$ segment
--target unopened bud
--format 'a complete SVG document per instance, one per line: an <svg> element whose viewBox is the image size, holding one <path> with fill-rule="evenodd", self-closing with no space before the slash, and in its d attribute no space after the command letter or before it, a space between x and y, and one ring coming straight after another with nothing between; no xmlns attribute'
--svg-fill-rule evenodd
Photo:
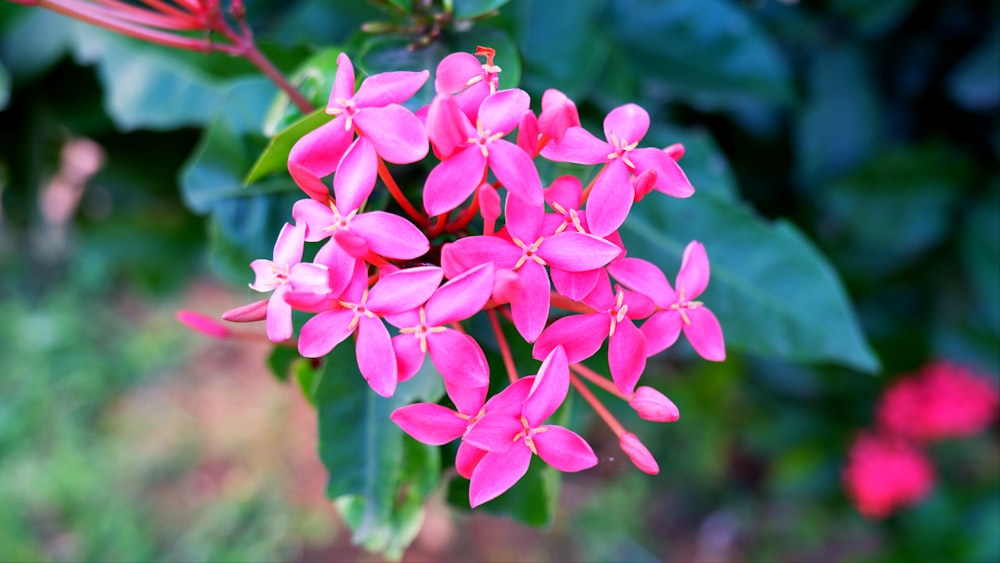
<svg viewBox="0 0 1000 563"><path fill-rule="evenodd" d="M647 474L654 475L659 474L659 466L649 451L633 433L625 432L620 437L620 447L625 452L636 467Z"/></svg>
<svg viewBox="0 0 1000 563"><path fill-rule="evenodd" d="M501 208L500 197L496 189L488 184L482 184L479 189L477 195L480 208L480 212L484 220L491 224L495 224L501 213Z"/></svg>
<svg viewBox="0 0 1000 563"><path fill-rule="evenodd" d="M214 318L189 310L178 310L174 316L177 320L192 330L199 333L215 338L225 339L232 335L229 329L220 323Z"/></svg>
<svg viewBox="0 0 1000 563"><path fill-rule="evenodd" d="M265 299L253 303L232 309L225 312L221 315L222 319L232 322L253 322L260 321L265 319L269 300Z"/></svg>
<svg viewBox="0 0 1000 563"><path fill-rule="evenodd" d="M578 111L573 101L560 91L555 89L548 89L543 93L542 104L542 110L538 119L538 127L542 134L558 142L562 140L568 128L581 125Z"/></svg>
<svg viewBox="0 0 1000 563"><path fill-rule="evenodd" d="M670 399L657 390L647 386L642 386L637 389L630 399L629 404L639 415L642 419L658 422L673 422L679 420L679 409Z"/></svg>
<svg viewBox="0 0 1000 563"><path fill-rule="evenodd" d="M685 152L685 148L683 144L679 143L676 143L671 145L664 148L663 151L674 160L678 161L684 156Z"/></svg>
<svg viewBox="0 0 1000 563"><path fill-rule="evenodd" d="M652 191L658 178L658 174L656 170L652 169L647 169L633 179L634 197L634 202L639 202L644 197Z"/></svg>
<svg viewBox="0 0 1000 563"><path fill-rule="evenodd" d="M495 275L494 286L492 296L493 301L498 304L509 303L515 301L520 298L524 288L524 282L516 272L508 269L497 269Z"/></svg>

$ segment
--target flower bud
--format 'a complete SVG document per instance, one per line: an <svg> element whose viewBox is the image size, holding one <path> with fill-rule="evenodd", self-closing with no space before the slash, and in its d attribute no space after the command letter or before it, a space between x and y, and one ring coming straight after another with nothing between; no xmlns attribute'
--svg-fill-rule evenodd
<svg viewBox="0 0 1000 563"><path fill-rule="evenodd" d="M620 447L628 456L636 467L647 474L654 475L659 474L659 466L649 451L633 433L625 432L620 437Z"/></svg>
<svg viewBox="0 0 1000 563"><path fill-rule="evenodd" d="M668 398L657 390L647 386L642 386L637 389L630 399L629 404L639 415L642 419L658 422L673 422L679 420L679 410L675 404Z"/></svg>
<svg viewBox="0 0 1000 563"><path fill-rule="evenodd" d="M253 303L232 309L225 312L221 315L222 319L232 322L253 322L260 321L265 319L269 300L265 299Z"/></svg>
<svg viewBox="0 0 1000 563"><path fill-rule="evenodd" d="M679 143L675 143L664 148L663 151L674 160L678 161L684 156L685 152L685 148L683 144Z"/></svg>
<svg viewBox="0 0 1000 563"><path fill-rule="evenodd" d="M492 296L493 301L498 304L509 303L519 299L524 289L524 282L514 271L507 269L498 269L495 273L495 278Z"/></svg>
<svg viewBox="0 0 1000 563"><path fill-rule="evenodd" d="M658 178L658 172L654 169L647 169L633 179L634 197L634 202L638 202L653 190L654 187Z"/></svg>
<svg viewBox="0 0 1000 563"><path fill-rule="evenodd" d="M228 328L224 326L215 319L211 317L189 310L178 310L174 316L177 320L192 330L199 333L215 338L223 339L228 338L231 334Z"/></svg>
<svg viewBox="0 0 1000 563"><path fill-rule="evenodd" d="M501 214L501 201L497 190L488 184L480 185L477 196L480 207L480 212L485 222L494 225Z"/></svg>
<svg viewBox="0 0 1000 563"><path fill-rule="evenodd" d="M538 119L538 128L542 133L556 142L560 142L568 128L581 125L579 115L574 102L557 89L548 89L543 93L541 114Z"/></svg>
<svg viewBox="0 0 1000 563"><path fill-rule="evenodd" d="M528 110L523 113L519 122L517 138L517 145L529 155L536 155L539 151L539 131L537 118L532 111Z"/></svg>

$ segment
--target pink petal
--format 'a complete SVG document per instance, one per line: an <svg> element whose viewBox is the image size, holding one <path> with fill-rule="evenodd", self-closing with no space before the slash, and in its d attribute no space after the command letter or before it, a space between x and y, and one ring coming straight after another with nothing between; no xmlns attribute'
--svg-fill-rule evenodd
<svg viewBox="0 0 1000 563"><path fill-rule="evenodd" d="M533 387L536 376L527 376L519 379L492 397L485 404L483 409L487 412L491 412L506 413L518 417L521 415L524 403Z"/></svg>
<svg viewBox="0 0 1000 563"><path fill-rule="evenodd" d="M306 195L312 199L322 203L327 202L330 198L330 190L317 176L303 165L289 158L288 163L288 169L291 176L295 182Z"/></svg>
<svg viewBox="0 0 1000 563"><path fill-rule="evenodd" d="M266 322L266 331L269 339L273 342L280 342L288 339L293 335L292 312L292 307L284 300L283 295L287 290L287 286L280 286L271 296L268 302Z"/></svg>
<svg viewBox="0 0 1000 563"><path fill-rule="evenodd" d="M429 77L429 71L424 70L419 72L398 71L381 73L372 75L365 79L353 98L358 108L373 108L382 107L392 104L401 104L413 96L423 85Z"/></svg>
<svg viewBox="0 0 1000 563"><path fill-rule="evenodd" d="M400 334L392 338L392 344L397 364L398 378L400 382L407 380L417 373L423 365L426 355L420 346L421 339L412 334Z"/></svg>
<svg viewBox="0 0 1000 563"><path fill-rule="evenodd" d="M522 250L509 241L497 236L469 236L444 245L442 249L442 266L445 270L446 277L453 278L466 271L487 263L493 263L496 268L512 268L523 254Z"/></svg>
<svg viewBox="0 0 1000 563"><path fill-rule="evenodd" d="M357 348L357 359L359 370L374 391L381 396L390 397L394 393L398 380L398 373L391 338L383 322L379 319L365 316L361 316L358 328Z"/></svg>
<svg viewBox="0 0 1000 563"><path fill-rule="evenodd" d="M636 172L640 173L650 170L656 170L656 178L653 189L677 198L687 198L696 191L676 161L663 151L655 148L635 149L629 153L629 157L636 166Z"/></svg>
<svg viewBox="0 0 1000 563"><path fill-rule="evenodd" d="M539 142L539 134L537 122L537 118L532 111L528 110L523 113L518 123L518 131L516 141L517 146L530 155L536 155Z"/></svg>
<svg viewBox="0 0 1000 563"><path fill-rule="evenodd" d="M448 55L438 64L435 75L435 88L437 93L447 95L454 94L467 88L470 79L484 74L482 63L474 56L468 53L461 52Z"/></svg>
<svg viewBox="0 0 1000 563"><path fill-rule="evenodd" d="M419 119L404 107L397 105L390 105L385 107L364 109L355 116L355 124L361 135L371 140L378 155L389 163L406 164L416 162L424 158L428 152L428 140L426 131Z"/></svg>
<svg viewBox="0 0 1000 563"><path fill-rule="evenodd" d="M418 441L431 445L442 445L452 441L462 436L467 428L468 421L458 416L456 412L436 404L418 403L399 408L391 413L390 419L402 428L402 430Z"/></svg>
<svg viewBox="0 0 1000 563"><path fill-rule="evenodd" d="M388 258L406 260L417 258L425 254L429 249L429 243L425 235L414 225L403 217L383 211L372 211L355 216L351 223L351 229L365 239L370 250L381 256Z"/></svg>
<svg viewBox="0 0 1000 563"><path fill-rule="evenodd" d="M658 422L673 422L679 420L679 410L675 404L668 398L656 389L646 386L640 386L635 392L629 401L629 405L635 410L642 419Z"/></svg>
<svg viewBox="0 0 1000 563"><path fill-rule="evenodd" d="M480 186L477 192L477 196L480 207L480 213L484 220L484 224L489 225L487 232L491 232L495 224L501 213L500 198L498 191L489 184L483 182Z"/></svg>
<svg viewBox="0 0 1000 563"><path fill-rule="evenodd" d="M544 259L551 267L571 271L585 271L600 268L606 265L618 256L621 252L620 248L604 239L594 236L573 231L565 231L557 235L545 238L538 250L538 255Z"/></svg>
<svg viewBox="0 0 1000 563"><path fill-rule="evenodd" d="M328 104L328 109L340 107L341 103L337 100L349 100L354 96L355 78L353 66L348 56L344 53L340 53L337 60L338 64L334 85L331 92Z"/></svg>
<svg viewBox="0 0 1000 563"><path fill-rule="evenodd" d="M610 326L610 315L603 313L572 315L558 319L549 325L541 334L533 347L532 354L535 359L542 359L548 356L556 346L563 346L569 362L579 362L592 356L599 350L604 341L608 337Z"/></svg>
<svg viewBox="0 0 1000 563"><path fill-rule="evenodd" d="M527 244L533 243L540 237L545 214L543 205L531 205L517 197L508 197L505 203L505 210L506 230L510 237L518 239Z"/></svg>
<svg viewBox="0 0 1000 563"><path fill-rule="evenodd" d="M488 157L489 167L496 177L507 190L527 204L541 207L544 202L540 178L531 157L516 145L504 140L498 140L489 144L488 151Z"/></svg>
<svg viewBox="0 0 1000 563"><path fill-rule="evenodd" d="M648 113L641 107L635 104L625 104L614 109L607 115L604 121L604 132L608 142L612 141L613 136L622 144L630 144L641 140L647 133L650 122Z"/></svg>
<svg viewBox="0 0 1000 563"><path fill-rule="evenodd" d="M288 279L288 283L291 288L297 291L313 292L319 294L326 294L330 293L330 273L329 268L323 265L311 263L300 263L292 266Z"/></svg>
<svg viewBox="0 0 1000 563"><path fill-rule="evenodd" d="M618 282L632 290L644 295L661 307L666 308L677 302L677 296L664 274L658 267L647 261L636 258L625 258L608 264L607 270Z"/></svg>
<svg viewBox="0 0 1000 563"><path fill-rule="evenodd" d="M683 255L680 269L677 278L677 291L683 293L685 299L691 300L701 295L709 283L710 273L710 265L703 245L697 241L692 241L686 247Z"/></svg>
<svg viewBox="0 0 1000 563"><path fill-rule="evenodd" d="M627 318L621 322L617 323L614 334L609 338L609 366L612 378L618 389L628 396L632 393L645 368L647 354L645 337L641 331Z"/></svg>
<svg viewBox="0 0 1000 563"><path fill-rule="evenodd" d="M334 241L326 244L318 251L314 259L315 263L327 266L329 278L328 280L330 293L335 296L340 296L345 290L350 282L358 260L350 255Z"/></svg>
<svg viewBox="0 0 1000 563"><path fill-rule="evenodd" d="M345 253L361 262L367 256L369 249L366 239L360 235L343 229L339 229L333 233L333 242L341 248Z"/></svg>
<svg viewBox="0 0 1000 563"><path fill-rule="evenodd" d="M442 160L452 157L456 151L469 146L468 139L477 137L477 131L459 107L456 101L451 96L438 96L431 103L428 111L426 129L430 142L433 143L436 153Z"/></svg>
<svg viewBox="0 0 1000 563"><path fill-rule="evenodd" d="M626 432L620 436L620 446L636 467L648 474L655 475L659 473L659 467L653 456L636 435Z"/></svg>
<svg viewBox="0 0 1000 563"><path fill-rule="evenodd" d="M564 270L556 268L551 270L550 273L553 285L558 293L575 301L580 301L587 295L592 292L601 276L602 270L600 269L589 270L581 272L568 272Z"/></svg>
<svg viewBox="0 0 1000 563"><path fill-rule="evenodd" d="M280 282L277 274L279 267L271 261L266 259L258 259L251 262L250 266L255 274L255 281L249 285L250 288L261 292L267 292L272 291L277 287Z"/></svg>
<svg viewBox="0 0 1000 563"><path fill-rule="evenodd" d="M599 462L590 445L579 435L565 428L558 426L544 426L537 429L532 438L539 457L551 466L563 472L575 472L594 467Z"/></svg>
<svg viewBox="0 0 1000 563"><path fill-rule="evenodd" d="M484 386L472 388L453 385L445 381L445 388L449 397L455 405L459 412L467 415L471 417L477 416L483 407L488 390L488 386Z"/></svg>
<svg viewBox="0 0 1000 563"><path fill-rule="evenodd" d="M493 134L502 133L506 135L515 129L523 113L529 110L530 98L526 92L517 88L499 91L485 99L480 106L478 113L479 124L484 131Z"/></svg>
<svg viewBox="0 0 1000 563"><path fill-rule="evenodd" d="M471 147L457 153L435 166L428 175L423 192L423 205L429 216L436 216L456 208L469 198L484 179L487 165L487 161L480 150Z"/></svg>
<svg viewBox="0 0 1000 563"><path fill-rule="evenodd" d="M582 194L582 186L580 181L576 176L564 175L556 178L549 187L544 190L544 197L547 202L552 203L557 203L566 210L574 209L579 210L581 204Z"/></svg>
<svg viewBox="0 0 1000 563"><path fill-rule="evenodd" d="M403 269L388 275L382 276L379 280L371 289L366 302L368 308L379 315L396 314L420 307L431 297L438 288L443 278L443 270L435 266L422 266Z"/></svg>
<svg viewBox="0 0 1000 563"><path fill-rule="evenodd" d="M435 366L449 385L473 388L484 386L489 384L489 369L485 357L476 340L470 336L451 329L432 333L427 336L428 351Z"/></svg>
<svg viewBox="0 0 1000 563"><path fill-rule="evenodd" d="M276 241L274 249L274 262L283 269L287 266L299 263L302 259L305 230L305 226L294 226L288 223L285 223Z"/></svg>
<svg viewBox="0 0 1000 563"><path fill-rule="evenodd" d="M538 119L538 127L541 132L558 143L562 140L567 130L571 127L581 125L577 109L573 101L560 91L555 89L548 89L543 94L541 105L542 109Z"/></svg>
<svg viewBox="0 0 1000 563"><path fill-rule="evenodd" d="M530 426L534 428L538 426L561 406L566 397L570 383L569 368L566 354L562 346L557 346L547 355L540 368L524 405L522 415Z"/></svg>
<svg viewBox="0 0 1000 563"><path fill-rule="evenodd" d="M598 164L607 162L609 153L614 152L614 147L610 146L606 141L599 139L581 127L571 127L566 130L562 140L558 142L551 142L541 151L541 155L548 160L556 162L571 162L579 164Z"/></svg>
<svg viewBox="0 0 1000 563"><path fill-rule="evenodd" d="M354 131L346 126L347 122L345 116L339 116L334 119L322 125L300 138L293 146L289 155L289 169L293 162L319 179L335 171L341 159L354 139Z"/></svg>
<svg viewBox="0 0 1000 563"><path fill-rule="evenodd" d="M345 214L360 208L371 193L374 187L377 174L377 156L372 141L360 135L344 155L333 181L334 191L338 209Z"/></svg>
<svg viewBox="0 0 1000 563"><path fill-rule="evenodd" d="M717 319L711 311L704 307L698 307L685 310L691 324L682 324L684 333L695 350L700 356L707 360L720 362L725 360L726 356L723 332Z"/></svg>
<svg viewBox="0 0 1000 563"><path fill-rule="evenodd" d="M460 444L456 455L455 466L458 474L467 479L470 479L475 469L484 456L489 452L475 447L463 440Z"/></svg>
<svg viewBox="0 0 1000 563"><path fill-rule="evenodd" d="M532 260L527 260L517 273L524 284L521 294L511 301L511 312L515 326L523 338L529 343L535 341L543 329L548 319L550 303L550 283L544 267Z"/></svg>
<svg viewBox="0 0 1000 563"><path fill-rule="evenodd" d="M496 411L487 413L480 418L466 434L464 440L472 445L485 450L503 452L515 444L514 439L524 428L519 416L505 412Z"/></svg>
<svg viewBox="0 0 1000 563"><path fill-rule="evenodd" d="M345 309L320 313L310 319L303 325L299 339L298 348L301 355L308 358L317 358L326 355L337 345L353 333L354 327L349 326L355 315L353 311Z"/></svg>
<svg viewBox="0 0 1000 563"><path fill-rule="evenodd" d="M591 233L597 236L603 237L617 230L622 224L628 215L634 199L634 190L630 181L628 167L621 159L614 159L596 181L587 203L587 213L588 223Z"/></svg>
<svg viewBox="0 0 1000 563"><path fill-rule="evenodd" d="M493 452L486 454L478 464L470 479L470 504L473 508L497 497L511 488L527 472L532 455L531 450L523 445L519 445L501 453Z"/></svg>
<svg viewBox="0 0 1000 563"><path fill-rule="evenodd" d="M666 349L674 344L679 336L683 322L678 312L674 310L666 310L655 314L642 324L640 328L646 339L646 352L649 357Z"/></svg>
<svg viewBox="0 0 1000 563"><path fill-rule="evenodd" d="M305 229L304 240L311 242L321 241L329 237L330 233L326 229L334 224L335 220L334 213L327 202L329 197L327 201L321 202L313 199L299 200L293 206L292 215L297 224L304 225Z"/></svg>
<svg viewBox="0 0 1000 563"><path fill-rule="evenodd" d="M232 309L222 313L221 318L227 321L234 322L254 322L266 319L266 310L269 299L264 299L249 304Z"/></svg>
<svg viewBox="0 0 1000 563"><path fill-rule="evenodd" d="M491 262L476 267L454 278L436 291L427 302L426 309L427 322L431 326L441 326L469 318L481 310L492 294L494 282L494 267Z"/></svg>
<svg viewBox="0 0 1000 563"><path fill-rule="evenodd" d="M629 319L636 320L643 319L655 313L657 309L657 305L647 297L641 294L635 292L624 290L624 302L628 307L627 315Z"/></svg>

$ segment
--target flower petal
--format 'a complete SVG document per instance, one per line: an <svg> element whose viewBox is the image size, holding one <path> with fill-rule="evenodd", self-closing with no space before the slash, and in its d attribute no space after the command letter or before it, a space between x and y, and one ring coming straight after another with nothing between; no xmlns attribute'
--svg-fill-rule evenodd
<svg viewBox="0 0 1000 563"><path fill-rule="evenodd" d="M717 319L710 310L702 306L686 310L686 314L690 320L690 324L684 323L682 327L685 335L697 353L706 360L715 361L724 361L726 356L723 332Z"/></svg>
<svg viewBox="0 0 1000 563"><path fill-rule="evenodd" d="M569 362L579 362L592 356L598 351L609 333L611 318L606 312L588 314L572 315L558 319L545 328L535 343L532 352L533 357L540 360L546 357L558 346L562 346Z"/></svg>
<svg viewBox="0 0 1000 563"><path fill-rule="evenodd" d="M370 250L383 257L394 259L408 260L420 257L429 250L429 243L425 235L414 225L403 217L383 211L372 211L355 216L351 223L351 230L364 238Z"/></svg>
<svg viewBox="0 0 1000 563"><path fill-rule="evenodd" d="M604 135L610 143L613 138L617 138L618 142L624 144L630 144L640 141L647 133L650 122L649 115L642 107L630 103L615 108L604 118Z"/></svg>
<svg viewBox="0 0 1000 563"><path fill-rule="evenodd" d="M288 170L295 183L299 186L308 197L321 203L326 203L330 198L330 189L311 171L301 164L289 158L288 163Z"/></svg>
<svg viewBox="0 0 1000 563"><path fill-rule="evenodd" d="M573 101L560 91L555 89L547 89L543 94L541 105L542 111L538 118L538 127L541 132L558 143L562 140L567 130L571 127L581 125L577 109Z"/></svg>
<svg viewBox="0 0 1000 563"><path fill-rule="evenodd" d="M337 70L334 85L331 91L328 103L328 109L337 108L341 106L340 100L348 100L353 97L355 89L355 77L353 65L348 56L344 53L339 53L337 61Z"/></svg>
<svg viewBox="0 0 1000 563"><path fill-rule="evenodd" d="M643 323L640 328L646 339L646 352L649 357L670 347L675 343L681 332L682 318L677 310L666 310L655 314Z"/></svg>
<svg viewBox="0 0 1000 563"><path fill-rule="evenodd" d="M603 272L601 269L597 269L580 272L568 272L558 268L554 268L550 272L553 285L558 293L575 301L580 301L593 291Z"/></svg>
<svg viewBox="0 0 1000 563"><path fill-rule="evenodd" d="M666 308L677 302L677 296L663 272L655 265L647 261L637 258L624 258L608 264L607 270L619 283L632 290L647 297L660 307Z"/></svg>
<svg viewBox="0 0 1000 563"><path fill-rule="evenodd" d="M531 450L523 445L510 448L504 452L488 452L477 465L471 476L469 494L470 506L473 508L497 497L511 488L527 472L532 456Z"/></svg>
<svg viewBox="0 0 1000 563"><path fill-rule="evenodd" d="M449 95L464 91L469 85L470 79L484 74L482 63L473 55L463 52L457 52L449 55L442 59L436 68L435 79L435 89L438 94Z"/></svg>
<svg viewBox="0 0 1000 563"><path fill-rule="evenodd" d="M420 346L421 339L412 334L400 334L392 338L392 344L397 364L398 378L400 382L407 380L417 373L423 365L426 355Z"/></svg>
<svg viewBox="0 0 1000 563"><path fill-rule="evenodd" d="M423 70L419 72L401 71L385 72L372 75L365 79L353 98L358 108L373 108L382 107L392 104L401 104L413 96L423 85L429 77L429 71Z"/></svg>
<svg viewBox="0 0 1000 563"><path fill-rule="evenodd" d="M507 197L505 204L505 211L506 231L509 236L526 244L530 244L536 241L541 235L545 214L543 205L531 205L518 197Z"/></svg>
<svg viewBox="0 0 1000 563"><path fill-rule="evenodd" d="M477 447L489 451L505 451L515 444L514 439L524 428L518 416L507 412L496 411L487 413L480 418L466 434L464 440Z"/></svg>
<svg viewBox="0 0 1000 563"><path fill-rule="evenodd" d="M527 204L541 207L544 202L540 178L531 157L515 144L501 139L488 144L488 157L489 167L496 177L507 190Z"/></svg>
<svg viewBox="0 0 1000 563"><path fill-rule="evenodd" d="M538 255L544 259L551 267L571 271L586 271L600 268L606 265L621 254L621 249L612 243L596 236L570 231L565 231L557 235L546 237L538 249Z"/></svg>
<svg viewBox="0 0 1000 563"><path fill-rule="evenodd" d="M551 142L542 149L541 155L548 160L556 162L571 162L579 164L598 164L607 162L609 153L613 152L614 148L605 141L596 137L581 127L574 126L567 128L561 141L557 142Z"/></svg>
<svg viewBox="0 0 1000 563"><path fill-rule="evenodd" d="M677 292L683 292L684 298L691 300L701 295L709 283L710 273L710 265L703 245L697 241L692 241L686 247L683 255L680 269L677 278Z"/></svg>
<svg viewBox="0 0 1000 563"><path fill-rule="evenodd" d="M452 385L447 381L444 381L445 388L449 397L455 405L459 412L471 417L477 416L483 407L488 390L488 386L484 386L472 388Z"/></svg>
<svg viewBox="0 0 1000 563"><path fill-rule="evenodd" d="M523 409L523 405L529 394L536 378L535 376L527 376L519 379L492 397L485 403L484 408L486 412L501 412L519 417Z"/></svg>
<svg viewBox="0 0 1000 563"><path fill-rule="evenodd" d="M637 175L648 170L656 170L656 179L652 188L667 195L679 198L687 198L694 194L695 190L685 174L675 160L662 150L654 148L635 149L629 153L629 157L636 166Z"/></svg>
<svg viewBox="0 0 1000 563"><path fill-rule="evenodd" d="M345 154L341 161L333 182L334 191L338 209L346 215L359 208L373 191L377 174L377 156L372 142L367 137L359 136Z"/></svg>
<svg viewBox="0 0 1000 563"><path fill-rule="evenodd" d="M593 467L598 464L598 459L590 445L579 435L565 428L558 426L544 426L537 429L532 438L539 457L551 466L563 472L576 472Z"/></svg>
<svg viewBox="0 0 1000 563"><path fill-rule="evenodd" d="M430 141L433 145L437 156L442 160L452 157L456 151L468 146L468 139L477 137L477 132L475 128L459 107L456 101L451 96L437 96L429 106L426 124L426 130Z"/></svg>
<svg viewBox="0 0 1000 563"><path fill-rule="evenodd" d="M442 249L442 266L445 270L445 275L450 279L460 274L486 263L493 263L495 268L512 268L523 254L522 250L509 241L497 236L469 236L444 245Z"/></svg>
<svg viewBox="0 0 1000 563"><path fill-rule="evenodd" d="M459 417L458 413L440 405L425 403L418 403L399 408L391 413L390 419L398 425L405 432L418 441L431 445L443 445L460 437L464 434L467 427L468 421Z"/></svg>
<svg viewBox="0 0 1000 563"><path fill-rule="evenodd" d="M360 315L357 343L357 358L359 370L374 391L381 396L390 397L394 393L398 380L398 374L395 356L390 335L384 324L380 319Z"/></svg>
<svg viewBox="0 0 1000 563"><path fill-rule="evenodd" d="M535 429L561 406L566 397L570 383L569 369L566 351L560 346L556 346L546 357L541 366L526 400L522 414L529 425Z"/></svg>
<svg viewBox="0 0 1000 563"><path fill-rule="evenodd" d="M627 318L617 324L614 334L609 337L609 367L613 381L621 392L629 396L633 391L645 368L647 355L646 350L646 342L644 334Z"/></svg>
<svg viewBox="0 0 1000 563"><path fill-rule="evenodd" d="M284 300L283 295L287 290L287 286L283 285L278 288L271 296L268 302L266 322L266 331L269 339L273 342L280 342L288 339L293 335L292 312L292 307Z"/></svg>
<svg viewBox="0 0 1000 563"><path fill-rule="evenodd" d="M494 267L491 262L476 267L452 279L433 294L427 302L426 307L427 322L429 326L441 326L469 318L481 310L492 294L494 282Z"/></svg>
<svg viewBox="0 0 1000 563"><path fill-rule="evenodd" d="M324 124L304 135L293 145L288 158L290 171L293 162L317 178L323 178L336 170L340 161L350 145L354 138L354 130L348 127L345 116L338 117Z"/></svg>
<svg viewBox="0 0 1000 563"><path fill-rule="evenodd" d="M480 106L478 113L478 121L483 131L492 134L502 133L506 135L516 128L523 113L529 110L530 98L526 92L520 89L515 88L499 91L485 99Z"/></svg>
<svg viewBox="0 0 1000 563"><path fill-rule="evenodd" d="M321 241L329 237L331 233L326 229L335 223L334 212L326 201L322 202L312 199L304 199L296 202L293 206L292 214L297 224L304 225L305 229L304 240L311 242Z"/></svg>
<svg viewBox="0 0 1000 563"><path fill-rule="evenodd" d="M423 205L429 216L436 216L455 209L470 197L483 180L486 172L487 162L481 151L474 148L469 148L457 152L449 158L441 162L431 170L425 183L423 197Z"/></svg>
<svg viewBox="0 0 1000 563"><path fill-rule="evenodd" d="M366 302L368 308L379 315L396 314L420 307L431 297L438 288L443 278L444 270L435 266L422 266L403 269L381 277L371 289Z"/></svg>
<svg viewBox="0 0 1000 563"><path fill-rule="evenodd" d="M484 354L475 339L470 336L451 329L430 333L427 337L428 351L435 366L441 374L445 381L452 385L471 388L481 387L489 384L489 368Z"/></svg>
<svg viewBox="0 0 1000 563"><path fill-rule="evenodd" d="M634 199L634 190L630 181L628 167L621 159L614 159L596 181L587 203L587 211L588 225L592 234L603 237L617 230L622 224L628 215Z"/></svg>
<svg viewBox="0 0 1000 563"><path fill-rule="evenodd" d="M316 358L324 356L340 343L353 333L354 329L350 324L354 317L354 312L348 309L341 309L317 314L306 322L303 326L299 337L298 350L301 355L308 358Z"/></svg>
<svg viewBox="0 0 1000 563"><path fill-rule="evenodd" d="M564 175L556 178L549 187L544 190L544 198L550 205L553 203L557 204L566 210L574 209L579 210L581 204L582 194L582 185L580 181L577 177L569 175Z"/></svg>
<svg viewBox="0 0 1000 563"><path fill-rule="evenodd" d="M428 154L428 140L425 127L415 115L401 105L390 105L385 107L364 109L355 116L355 124L361 135L371 140L378 155L389 163L403 164L417 162Z"/></svg>
<svg viewBox="0 0 1000 563"><path fill-rule="evenodd" d="M550 305L550 285L547 273L544 267L532 260L527 260L517 273L519 278L523 281L524 285L520 295L510 301L511 311L515 326L523 338L529 343L535 341L543 329L547 321Z"/></svg>
<svg viewBox="0 0 1000 563"><path fill-rule="evenodd" d="M475 469L483 458L488 452L474 446L463 440L460 444L456 454L455 467L458 473L466 479L470 479Z"/></svg>

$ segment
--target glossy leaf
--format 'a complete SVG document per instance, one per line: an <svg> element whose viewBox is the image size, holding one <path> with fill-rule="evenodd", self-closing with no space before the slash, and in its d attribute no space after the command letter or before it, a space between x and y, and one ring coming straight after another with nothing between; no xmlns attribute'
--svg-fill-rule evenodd
<svg viewBox="0 0 1000 563"><path fill-rule="evenodd" d="M453 16L459 19L468 19L475 18L496 10L508 3L511 0L454 0L453 7L454 5Z"/></svg>
<svg viewBox="0 0 1000 563"><path fill-rule="evenodd" d="M325 113L324 109L319 109L295 122L272 137L267 146L260 155L244 179L244 183L248 185L274 173L282 173L287 174L287 161L292 147L299 138L330 120L332 116Z"/></svg>
<svg viewBox="0 0 1000 563"><path fill-rule="evenodd" d="M706 193L682 200L649 196L635 207L620 232L630 255L650 260L668 272L676 271L684 248L690 240L700 240L705 246L712 268L711 282L701 299L717 316L723 328L727 347L797 362L835 362L868 372L877 371L879 363L866 341L837 274L827 261L793 225L784 221L768 224L743 206Z"/></svg>

